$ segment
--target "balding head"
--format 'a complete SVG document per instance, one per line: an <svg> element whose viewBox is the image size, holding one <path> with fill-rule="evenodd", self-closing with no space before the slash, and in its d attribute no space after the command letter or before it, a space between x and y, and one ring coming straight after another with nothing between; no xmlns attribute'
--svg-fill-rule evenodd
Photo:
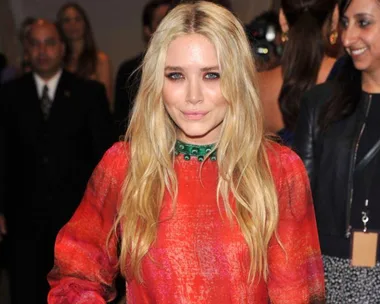
<svg viewBox="0 0 380 304"><path fill-rule="evenodd" d="M37 19L31 26L27 39L28 51L33 71L45 80L49 79L55 75L61 67L65 49L59 30L55 24L45 19Z"/></svg>
<svg viewBox="0 0 380 304"><path fill-rule="evenodd" d="M31 32L33 28L45 27L50 28L54 31L55 31L58 36L60 41L64 42L64 36L58 25L54 22L51 21L47 19L39 18L40 19L35 19L35 21L30 24L28 28L28 32L26 34L26 39L29 39L30 35Z"/></svg>

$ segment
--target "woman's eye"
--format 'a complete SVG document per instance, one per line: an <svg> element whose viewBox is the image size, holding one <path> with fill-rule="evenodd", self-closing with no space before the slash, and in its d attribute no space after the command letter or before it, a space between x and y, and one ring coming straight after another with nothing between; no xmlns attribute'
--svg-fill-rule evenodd
<svg viewBox="0 0 380 304"><path fill-rule="evenodd" d="M361 27L365 27L369 25L371 23L367 20L359 20L358 22L360 26Z"/></svg>
<svg viewBox="0 0 380 304"><path fill-rule="evenodd" d="M342 28L345 28L346 29L348 25L348 21L346 20L341 20L341 23L340 21Z"/></svg>
<svg viewBox="0 0 380 304"><path fill-rule="evenodd" d="M218 79L220 78L220 74L215 72L211 72L213 73L207 73L205 76L206 79Z"/></svg>
<svg viewBox="0 0 380 304"><path fill-rule="evenodd" d="M172 80L178 80L183 78L183 75L180 73L172 72L174 73L170 73L166 75L166 77Z"/></svg>

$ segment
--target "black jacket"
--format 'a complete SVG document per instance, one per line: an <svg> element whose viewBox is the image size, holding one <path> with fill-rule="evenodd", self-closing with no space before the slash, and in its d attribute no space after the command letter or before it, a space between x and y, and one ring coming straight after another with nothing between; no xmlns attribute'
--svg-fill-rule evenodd
<svg viewBox="0 0 380 304"><path fill-rule="evenodd" d="M322 108L333 94L333 84L328 82L315 87L305 94L302 102L294 139L294 148L304 162L311 182L322 253L330 255L347 258L349 251L350 219L353 194L353 177L355 166L358 146L370 100L363 95L354 112L349 116L333 124L326 130L321 130L318 124L318 120Z"/></svg>
<svg viewBox="0 0 380 304"><path fill-rule="evenodd" d="M140 54L136 57L126 61L121 64L117 73L115 88L115 99L114 118L118 134L120 136L124 135L128 124L135 97L136 97L141 79L141 70L138 69L142 62L144 54Z"/></svg>
<svg viewBox="0 0 380 304"><path fill-rule="evenodd" d="M49 117L45 122L43 117L35 83L32 74L28 74L3 86L0 91L0 205L3 204L8 224L21 231L27 229L28 222L37 221L48 218L59 227L69 219L82 198L89 176L103 154L115 141L111 115L109 111L104 86L95 81L81 79L71 73L63 71L59 81Z"/></svg>

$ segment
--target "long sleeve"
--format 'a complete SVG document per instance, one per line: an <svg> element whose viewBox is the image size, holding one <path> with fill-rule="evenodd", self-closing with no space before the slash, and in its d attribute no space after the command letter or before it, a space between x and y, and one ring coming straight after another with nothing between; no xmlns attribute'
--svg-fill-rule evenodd
<svg viewBox="0 0 380 304"><path fill-rule="evenodd" d="M316 86L304 94L301 102L300 113L299 113L292 146L294 150L301 158L307 171L310 181L312 190L314 187L317 172L316 163L318 163L318 158L320 154L320 148L319 143L322 132L319 122L320 115L321 115L326 104L334 93L335 87L335 82L326 82Z"/></svg>
<svg viewBox="0 0 380 304"><path fill-rule="evenodd" d="M115 297L113 282L118 270L117 243L115 234L111 237L107 248L107 237L112 228L116 216L120 190L126 166L126 150L123 144L119 143L110 148L94 171L86 190L82 201L72 218L61 230L57 236L55 248L55 264L48 276L48 280L51 287L48 297L48 303L52 304L75 303L105 303Z"/></svg>
<svg viewBox="0 0 380 304"><path fill-rule="evenodd" d="M298 119L294 136L293 147L296 152L301 158L303 161L308 173L310 181L313 185L313 178L314 152L314 134L315 118L313 114L312 108L309 101L304 97L301 103L301 107Z"/></svg>
<svg viewBox="0 0 380 304"><path fill-rule="evenodd" d="M302 162L296 154L285 148L279 156L280 165L274 173L275 179L277 175L279 206L279 222L277 230L277 236L272 238L268 251L269 275L268 286L269 296L272 303L290 304L323 303L325 298L323 268L312 199L308 178Z"/></svg>

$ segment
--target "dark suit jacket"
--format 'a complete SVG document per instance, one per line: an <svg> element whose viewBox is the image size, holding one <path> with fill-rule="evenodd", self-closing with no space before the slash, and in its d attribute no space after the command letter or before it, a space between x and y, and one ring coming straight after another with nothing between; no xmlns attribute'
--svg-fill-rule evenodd
<svg viewBox="0 0 380 304"><path fill-rule="evenodd" d="M49 220L58 228L68 220L79 203L92 171L106 150L114 141L114 134L104 86L94 81L81 79L64 70L59 81L49 118L45 121L43 117L38 96L35 82L32 74L28 74L3 86L0 92L0 169L1 173L0 186L0 198L10 229L23 231L33 221Z"/></svg>
<svg viewBox="0 0 380 304"><path fill-rule="evenodd" d="M124 135L128 124L130 114L139 86L141 79L141 70L137 70L141 64L143 59L143 54L140 54L136 57L125 61L121 64L117 73L115 89L115 97L114 118L119 135Z"/></svg>

